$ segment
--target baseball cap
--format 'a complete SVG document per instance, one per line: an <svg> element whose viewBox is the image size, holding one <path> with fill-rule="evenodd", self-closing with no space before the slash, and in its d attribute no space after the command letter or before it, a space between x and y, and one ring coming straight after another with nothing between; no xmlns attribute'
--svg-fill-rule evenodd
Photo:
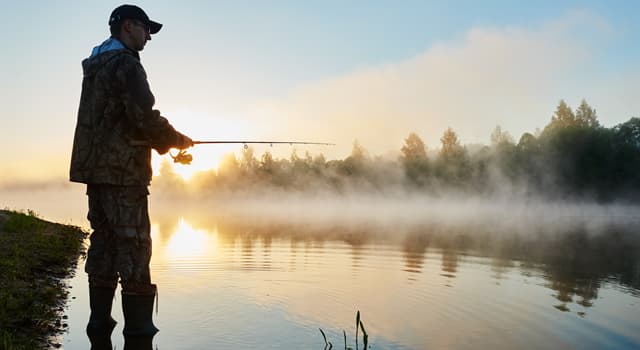
<svg viewBox="0 0 640 350"><path fill-rule="evenodd" d="M162 28L162 24L158 23L154 21L150 20L146 13L139 7L134 5L126 5L126 4L118 7L113 10L109 19L109 26L110 26L122 20L127 19L131 19L138 20L148 26L151 34L156 34Z"/></svg>

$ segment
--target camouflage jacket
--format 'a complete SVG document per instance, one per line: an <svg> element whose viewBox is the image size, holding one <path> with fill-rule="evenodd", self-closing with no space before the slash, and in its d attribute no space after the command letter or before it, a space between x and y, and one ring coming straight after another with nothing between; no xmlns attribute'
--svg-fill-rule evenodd
<svg viewBox="0 0 640 350"><path fill-rule="evenodd" d="M155 149L161 154L166 153L169 148L176 145L179 134L158 111L152 109L155 99L149 88L145 71L140 62L138 53L123 47L120 43L116 42L121 48L107 50L96 54L96 48L91 56L82 62L84 77L71 158L70 181L91 184L108 184L124 186L146 186L150 184L152 174L151 163L151 148ZM149 146L132 146L131 140L145 141Z"/></svg>

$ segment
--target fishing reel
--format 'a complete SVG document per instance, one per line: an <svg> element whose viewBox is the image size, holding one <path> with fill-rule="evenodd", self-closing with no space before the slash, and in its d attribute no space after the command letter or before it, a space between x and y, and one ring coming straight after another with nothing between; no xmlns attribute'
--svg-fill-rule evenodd
<svg viewBox="0 0 640 350"><path fill-rule="evenodd" d="M193 159L192 155L186 152L186 150L181 150L174 156L170 151L169 154L175 163L179 163L185 165L190 165Z"/></svg>

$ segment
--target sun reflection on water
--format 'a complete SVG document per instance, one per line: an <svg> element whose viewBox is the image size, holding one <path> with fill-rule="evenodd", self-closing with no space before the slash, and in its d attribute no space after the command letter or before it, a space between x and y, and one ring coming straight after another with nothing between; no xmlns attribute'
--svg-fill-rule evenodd
<svg viewBox="0 0 640 350"><path fill-rule="evenodd" d="M184 218L180 218L177 227L167 242L163 252L165 256L168 260L192 260L207 257L215 256L217 251L217 231L209 232L205 230L197 229L193 228Z"/></svg>

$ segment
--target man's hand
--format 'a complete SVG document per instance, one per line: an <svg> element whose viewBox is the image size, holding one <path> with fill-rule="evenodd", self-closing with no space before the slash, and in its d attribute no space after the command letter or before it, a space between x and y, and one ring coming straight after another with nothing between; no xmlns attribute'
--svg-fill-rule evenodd
<svg viewBox="0 0 640 350"><path fill-rule="evenodd" d="M194 144L192 139L187 136L177 132L176 142L175 147L181 150L186 149L193 146Z"/></svg>

